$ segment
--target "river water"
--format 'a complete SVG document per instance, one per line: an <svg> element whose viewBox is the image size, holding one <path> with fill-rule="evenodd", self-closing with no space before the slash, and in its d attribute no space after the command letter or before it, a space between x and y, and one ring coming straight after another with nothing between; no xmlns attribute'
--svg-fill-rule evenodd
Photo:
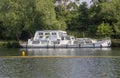
<svg viewBox="0 0 120 78"><path fill-rule="evenodd" d="M78 48L72 49L68 48L58 49L6 49L0 48L0 78L120 78L120 49L118 48ZM21 52L25 50L26 56L21 56Z"/></svg>

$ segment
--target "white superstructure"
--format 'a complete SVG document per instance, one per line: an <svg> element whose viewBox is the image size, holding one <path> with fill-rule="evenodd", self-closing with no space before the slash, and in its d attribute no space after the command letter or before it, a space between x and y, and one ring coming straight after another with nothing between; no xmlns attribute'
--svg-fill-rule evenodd
<svg viewBox="0 0 120 78"><path fill-rule="evenodd" d="M111 40L108 39L104 40L98 41L94 39L86 38L76 38L75 40L74 36L70 36L66 34L68 33L66 31L58 30L44 30L40 31L36 31L36 32L33 38L29 39L28 38L28 42L20 45L23 47L34 48L79 48L77 47L81 48L94 47L94 48L97 47L107 47L111 46Z"/></svg>
<svg viewBox="0 0 120 78"><path fill-rule="evenodd" d="M44 30L42 31L36 31L35 35L34 35L33 39L28 39L27 47L28 46L29 48L29 46L33 47L31 46L35 47L36 45L36 47L43 46L53 46L66 45L66 44L69 45L73 45L74 44L74 40L75 40L74 36L68 36L66 32L67 31L57 30Z"/></svg>

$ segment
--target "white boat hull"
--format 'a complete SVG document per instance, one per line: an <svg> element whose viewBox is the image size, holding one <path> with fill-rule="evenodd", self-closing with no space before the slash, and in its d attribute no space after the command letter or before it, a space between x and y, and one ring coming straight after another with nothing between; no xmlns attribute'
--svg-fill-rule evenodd
<svg viewBox="0 0 120 78"><path fill-rule="evenodd" d="M106 42L102 42L104 43L93 43L85 44L81 44L67 45L41 45L37 44L39 45L35 44L31 44L33 45L27 44L21 44L21 47L26 48L103 48L110 47L110 44Z"/></svg>
<svg viewBox="0 0 120 78"><path fill-rule="evenodd" d="M76 38L75 40L74 36L70 36L66 34L68 33L66 31L56 30L45 30L43 31L36 31L36 32L33 38L32 39L28 39L28 43L27 41L28 44L21 44L22 47L27 48L95 48L106 47L110 47L111 43L111 40L107 39L106 39L99 41L89 38Z"/></svg>

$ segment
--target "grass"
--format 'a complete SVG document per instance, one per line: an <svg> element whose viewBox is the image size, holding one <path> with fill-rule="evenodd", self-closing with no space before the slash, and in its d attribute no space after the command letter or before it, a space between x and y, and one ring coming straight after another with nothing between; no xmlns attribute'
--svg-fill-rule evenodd
<svg viewBox="0 0 120 78"><path fill-rule="evenodd" d="M18 41L0 41L0 48L19 48L20 46Z"/></svg>

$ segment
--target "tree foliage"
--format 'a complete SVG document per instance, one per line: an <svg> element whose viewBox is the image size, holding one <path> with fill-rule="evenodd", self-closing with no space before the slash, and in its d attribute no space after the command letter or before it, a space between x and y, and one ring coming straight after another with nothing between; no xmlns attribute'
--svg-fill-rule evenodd
<svg viewBox="0 0 120 78"><path fill-rule="evenodd" d="M105 25L104 21L103 23L99 25L97 30L96 35L98 35L100 37L110 37L113 33L112 27L107 23Z"/></svg>
<svg viewBox="0 0 120 78"><path fill-rule="evenodd" d="M89 37L104 36L108 36L112 35L114 37L118 36L120 33L120 4L119 6L120 0L92 0L93 4L94 5L88 6L89 5L85 2L84 2L80 4L79 3L80 0L28 0L0 0L0 39L8 39L6 40L13 39L25 39L33 35L33 33L37 30L46 30L48 29L53 30L57 29L58 30L66 30L70 32L70 34L74 34L75 36L82 37L86 37L91 36ZM112 34L107 34L110 33Z"/></svg>
<svg viewBox="0 0 120 78"><path fill-rule="evenodd" d="M60 19L60 21L56 19L56 16L54 8L54 4L53 0L28 0L30 1L26 0L0 0L0 21L2 25L1 27L3 26L5 31L2 33L4 34L2 34L5 39L15 39L17 38L18 40L21 35L23 31L28 31L26 32L32 33L36 31L36 30L51 29L60 29L65 30L66 26L66 24L62 21Z"/></svg>
<svg viewBox="0 0 120 78"><path fill-rule="evenodd" d="M119 8L120 10L120 5L119 4L120 0L107 0L107 1L97 4L99 5L95 8L100 8L99 12L95 11L97 12L95 15L96 19L99 20L99 25L103 20L105 23L109 23L112 27L114 34L119 34L120 30L120 22L119 24L120 20L120 12Z"/></svg>

